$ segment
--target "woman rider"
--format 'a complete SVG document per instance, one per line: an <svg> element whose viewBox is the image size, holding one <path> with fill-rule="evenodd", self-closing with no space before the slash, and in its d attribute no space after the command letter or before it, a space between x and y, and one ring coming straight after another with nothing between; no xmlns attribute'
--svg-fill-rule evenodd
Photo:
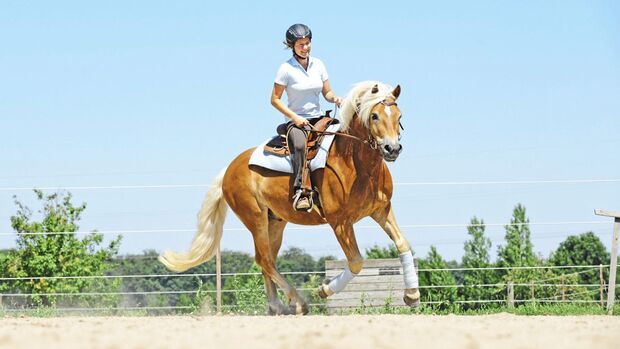
<svg viewBox="0 0 620 349"><path fill-rule="evenodd" d="M302 195L301 182L302 167L305 161L306 131L313 120L322 116L319 103L319 92L329 103L335 103L339 108L342 101L332 90L330 86L326 69L322 61L315 57L310 56L312 35L311 31L305 24L294 24L287 29L285 45L292 50L293 57L281 65L276 75L271 97L271 104L287 118L290 130L287 139L295 177L293 187L295 194L293 203L295 210L308 210L310 206L309 199ZM284 90L287 94L288 105L284 104L281 99Z"/></svg>

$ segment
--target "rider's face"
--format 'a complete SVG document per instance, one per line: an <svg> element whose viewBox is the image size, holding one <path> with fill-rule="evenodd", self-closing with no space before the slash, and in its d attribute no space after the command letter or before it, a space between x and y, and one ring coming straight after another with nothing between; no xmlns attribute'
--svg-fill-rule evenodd
<svg viewBox="0 0 620 349"><path fill-rule="evenodd" d="M294 47L295 53L299 56L303 58L307 58L308 57L311 50L311 42L309 38L302 38L304 39L300 39L295 42Z"/></svg>

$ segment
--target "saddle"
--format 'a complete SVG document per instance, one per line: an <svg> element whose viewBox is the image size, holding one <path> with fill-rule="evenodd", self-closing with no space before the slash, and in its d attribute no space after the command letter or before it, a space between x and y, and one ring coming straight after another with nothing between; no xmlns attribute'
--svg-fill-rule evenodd
<svg viewBox="0 0 620 349"><path fill-rule="evenodd" d="M331 110L327 110L325 115L314 119L309 119L314 128L312 130L306 126L306 161L312 160L317 154L324 136L322 132L326 130L330 125L339 123L339 120L330 117ZM287 143L287 137L289 129L295 125L291 122L279 124L276 130L277 136L273 137L264 147L264 152L279 156L286 156L290 154Z"/></svg>
<svg viewBox="0 0 620 349"><path fill-rule="evenodd" d="M312 185L310 175L310 161L317 155L324 137L324 132L330 125L339 123L339 120L330 117L330 110L323 116L314 119L310 119L310 123L313 127L312 129L308 127L305 128L306 138L306 152L305 161L301 170L302 186L302 195L308 197L310 204L309 212L316 207L314 204L315 200L319 205L319 214L321 214L321 206L319 194L317 188ZM278 125L277 130L277 135L268 142L264 147L264 152L280 156L286 156L290 154L287 143L288 137L288 133L293 125L292 121ZM299 199L298 195L295 200Z"/></svg>

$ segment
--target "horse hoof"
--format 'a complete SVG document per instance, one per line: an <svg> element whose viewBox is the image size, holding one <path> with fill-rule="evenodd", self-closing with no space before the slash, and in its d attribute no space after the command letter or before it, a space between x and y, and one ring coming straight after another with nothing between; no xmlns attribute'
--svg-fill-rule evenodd
<svg viewBox="0 0 620 349"><path fill-rule="evenodd" d="M319 288L318 293L321 298L326 298L334 294L335 293L331 290L327 284L323 284L319 286Z"/></svg>
<svg viewBox="0 0 620 349"><path fill-rule="evenodd" d="M289 315L291 314L288 308L281 304L276 304L278 305L269 305L268 310L268 315L273 316L285 315Z"/></svg>
<svg viewBox="0 0 620 349"><path fill-rule="evenodd" d="M296 315L305 315L309 313L309 309L306 303L299 304L299 302L296 307Z"/></svg>
<svg viewBox="0 0 620 349"><path fill-rule="evenodd" d="M403 299L406 305L407 305L413 308L416 308L420 306L420 293L418 289L416 288L412 288L414 289L406 289L405 292Z"/></svg>
<svg viewBox="0 0 620 349"><path fill-rule="evenodd" d="M284 315L305 315L309 313L309 309L306 303L304 302L297 302L297 303L289 305L287 313Z"/></svg>
<svg viewBox="0 0 620 349"><path fill-rule="evenodd" d="M412 300L406 296L404 296L403 299L406 304L407 305L412 308L418 308L420 305L420 300L418 299L416 300Z"/></svg>

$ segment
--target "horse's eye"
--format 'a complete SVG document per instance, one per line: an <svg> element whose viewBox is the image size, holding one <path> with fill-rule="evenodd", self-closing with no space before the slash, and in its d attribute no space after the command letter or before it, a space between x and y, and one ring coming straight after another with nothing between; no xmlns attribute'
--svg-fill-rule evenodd
<svg viewBox="0 0 620 349"><path fill-rule="evenodd" d="M380 120L379 119L379 118L378 114L374 113L371 115L371 119L374 121Z"/></svg>

